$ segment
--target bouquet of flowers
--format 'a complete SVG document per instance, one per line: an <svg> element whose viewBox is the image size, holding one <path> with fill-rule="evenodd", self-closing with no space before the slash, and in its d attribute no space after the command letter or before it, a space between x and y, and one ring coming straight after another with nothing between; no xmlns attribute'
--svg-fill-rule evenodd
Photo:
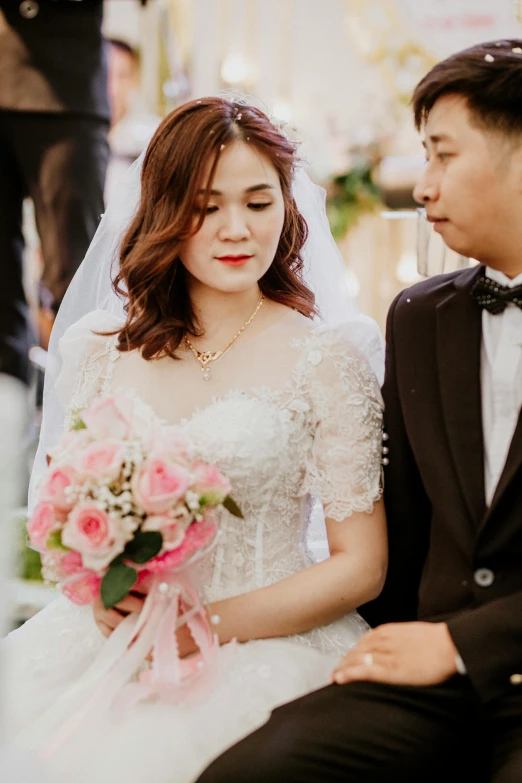
<svg viewBox="0 0 522 783"><path fill-rule="evenodd" d="M76 604L87 604L100 595L106 608L110 608L125 598L131 589L151 575L172 570L206 547L215 536L217 524L216 510L222 506L235 515L242 516L231 496L229 481L217 468L197 459L188 439L178 427L164 425L147 405L127 394L97 399L76 417L72 430L65 433L52 451L49 469L39 489L38 502L28 522L30 544L41 553L44 579L60 584L63 593Z"/></svg>
<svg viewBox="0 0 522 783"><path fill-rule="evenodd" d="M39 489L38 502L28 522L29 543L40 551L44 578L59 584L64 595L77 604L87 605L100 595L106 609L115 606L135 588L147 594L141 613L127 616L113 633L83 678L42 719L44 728L76 725L90 707L108 705L118 697L126 703L155 695L174 704L194 693L201 693L216 675L219 645L201 601L191 566L210 552L218 530L218 508L224 508L237 517L242 513L230 495L230 481L213 465L201 461L182 429L162 423L148 406L131 395L123 393L98 399L77 415L72 429L64 434L50 455L50 464ZM180 659L175 631L186 624L198 651L187 658ZM65 741L64 731L58 731L59 742ZM146 661L152 650L152 666Z"/></svg>

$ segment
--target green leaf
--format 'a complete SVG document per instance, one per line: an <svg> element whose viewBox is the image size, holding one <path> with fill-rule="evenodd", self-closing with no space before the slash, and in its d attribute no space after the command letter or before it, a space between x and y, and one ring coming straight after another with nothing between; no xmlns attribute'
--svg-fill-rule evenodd
<svg viewBox="0 0 522 783"><path fill-rule="evenodd" d="M40 553L28 547L25 547L22 555L22 578L26 580L38 581L42 581L42 567Z"/></svg>
<svg viewBox="0 0 522 783"><path fill-rule="evenodd" d="M223 505L227 511L236 517L243 519L243 515L239 507L236 503L231 496L227 496L223 502Z"/></svg>
<svg viewBox="0 0 522 783"><path fill-rule="evenodd" d="M62 542L62 530L54 530L49 536L47 540L47 547L50 549L58 549L62 551L70 551Z"/></svg>
<svg viewBox="0 0 522 783"><path fill-rule="evenodd" d="M86 429L86 425L82 419L78 416L79 417L76 417L71 427L71 430L76 431Z"/></svg>
<svg viewBox="0 0 522 783"><path fill-rule="evenodd" d="M141 531L137 531L133 540L127 543L124 552L124 557L138 564L144 564L160 553L163 544L163 538L161 533L156 531L151 531L145 532Z"/></svg>
<svg viewBox="0 0 522 783"><path fill-rule="evenodd" d="M115 563L110 566L101 583L101 597L105 608L110 609L125 598L137 580L137 570L123 563Z"/></svg>

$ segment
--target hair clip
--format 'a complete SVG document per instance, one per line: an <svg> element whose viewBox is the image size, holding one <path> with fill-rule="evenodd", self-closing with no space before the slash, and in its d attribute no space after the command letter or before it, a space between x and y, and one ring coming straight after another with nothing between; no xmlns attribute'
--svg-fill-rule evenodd
<svg viewBox="0 0 522 783"><path fill-rule="evenodd" d="M242 113L238 113L235 119L237 120L235 121L240 121L242 118Z"/></svg>
<svg viewBox="0 0 522 783"><path fill-rule="evenodd" d="M516 54L522 54L522 48L520 47L515 47L514 49L513 47L511 51Z"/></svg>
<svg viewBox="0 0 522 783"><path fill-rule="evenodd" d="M485 55L484 60L490 63L494 62L495 60L495 58L489 53Z"/></svg>

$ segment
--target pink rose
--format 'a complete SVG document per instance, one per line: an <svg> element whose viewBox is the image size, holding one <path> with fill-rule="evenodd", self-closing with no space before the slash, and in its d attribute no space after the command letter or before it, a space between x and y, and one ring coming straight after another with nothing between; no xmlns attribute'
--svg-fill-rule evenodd
<svg viewBox="0 0 522 783"><path fill-rule="evenodd" d="M157 531L161 533L163 538L163 545L162 552L176 549L183 541L185 537L185 532L191 521L191 516L185 508L185 513L175 517L155 515L148 516L142 526L142 530L147 531Z"/></svg>
<svg viewBox="0 0 522 783"><path fill-rule="evenodd" d="M61 459L73 457L81 450L85 448L91 441L89 434L86 429L80 430L70 430L63 433L57 445L53 447L48 451L52 459Z"/></svg>
<svg viewBox="0 0 522 783"><path fill-rule="evenodd" d="M61 581L78 574L86 571L80 553L61 549L52 549L42 552L42 564L50 581Z"/></svg>
<svg viewBox="0 0 522 783"><path fill-rule="evenodd" d="M220 472L216 466L199 463L193 468L194 482L193 489L201 498L207 504L216 505L221 504L231 491L231 485L227 478Z"/></svg>
<svg viewBox="0 0 522 783"><path fill-rule="evenodd" d="M51 502L58 510L65 512L69 511L73 506L75 502L74 491L74 486L78 479L76 472L68 464L51 470L46 479L41 489L40 496L42 500Z"/></svg>
<svg viewBox="0 0 522 783"><path fill-rule="evenodd" d="M158 459L153 459L145 462L139 472L135 474L132 480L132 489L137 502L148 514L161 514L166 512L184 496L189 484L190 477L188 472L182 467L173 463Z"/></svg>
<svg viewBox="0 0 522 783"><path fill-rule="evenodd" d="M62 541L64 545L80 553L85 567L98 571L106 567L116 556L122 552L127 541L131 539L136 524L130 526L128 518L121 519L110 516L93 504L85 503L76 507L70 514L62 534Z"/></svg>
<svg viewBox="0 0 522 783"><path fill-rule="evenodd" d="M132 408L131 401L127 398L102 397L95 400L86 410L81 413L81 417L91 435L97 439L118 439L123 440L128 437L130 430L130 422L132 414Z"/></svg>
<svg viewBox="0 0 522 783"><path fill-rule="evenodd" d="M195 552L202 549L209 543L216 533L216 523L210 518L203 521L192 524L187 530L182 543L177 549L163 553L149 561L145 567L146 570L140 575L139 584L143 583L147 584L149 574L159 573L182 564Z"/></svg>
<svg viewBox="0 0 522 783"><path fill-rule="evenodd" d="M41 551L45 549L47 542L50 533L59 528L60 524L55 515L55 510L53 504L47 500L39 503L34 510L32 515L27 525L28 534L32 546Z"/></svg>
<svg viewBox="0 0 522 783"><path fill-rule="evenodd" d="M68 552L63 552L59 563L55 566L58 575L60 579L64 579L67 577L75 575L86 570L83 564L82 558L80 553L75 551L66 551Z"/></svg>
<svg viewBox="0 0 522 783"><path fill-rule="evenodd" d="M80 553L68 551L63 549L54 548L41 551L42 573L45 579L51 582L59 582L71 576L85 571Z"/></svg>
<svg viewBox="0 0 522 783"><path fill-rule="evenodd" d="M77 469L84 476L95 479L106 479L111 481L116 479L120 474L124 460L124 449L120 442L107 440L90 444L79 456L77 462Z"/></svg>
<svg viewBox="0 0 522 783"><path fill-rule="evenodd" d="M86 605L92 602L100 593L101 577L93 571L84 567L81 555L77 552L54 549L42 553L42 569L45 578L52 582L62 581L62 593L69 599L79 605Z"/></svg>
<svg viewBox="0 0 522 783"><path fill-rule="evenodd" d="M78 605L89 605L93 600L99 596L100 592L101 579L94 571L86 570L81 574L62 584L62 592L69 600Z"/></svg>

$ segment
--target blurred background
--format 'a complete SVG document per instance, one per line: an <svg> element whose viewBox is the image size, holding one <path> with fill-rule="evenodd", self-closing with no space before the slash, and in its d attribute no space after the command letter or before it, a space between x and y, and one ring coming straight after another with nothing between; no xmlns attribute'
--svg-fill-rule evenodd
<svg viewBox="0 0 522 783"><path fill-rule="evenodd" d="M129 41L140 54L140 93L143 105L152 113L161 115L186 99L230 89L251 93L262 101L270 112L296 129L313 179L327 188L329 220L346 262L348 276L361 308L384 326L388 305L400 289L416 280L416 221L403 214L381 214L388 209L415 209L410 192L425 158L407 105L415 85L438 59L478 41L522 35L517 17L518 5L510 0L325 0L156 0L142 9L132 0L105 0L105 35Z"/></svg>
<svg viewBox="0 0 522 783"><path fill-rule="evenodd" d="M382 327L393 296L425 275L473 263L449 252L420 217L410 193L423 166L424 154L407 105L414 86L436 61L453 52L480 41L522 35L522 3L507 0L183 0L0 0L0 204L12 222L0 220L0 324L6 359L0 361L0 432L4 449L0 470L0 554L7 552L6 535L15 539L16 572L8 582L12 599L6 622L9 627L20 624L55 595L40 579L38 554L26 548L24 529L27 481L38 432L48 336L61 297L91 238L105 202L117 188L123 172L143 150L164 115L190 98L226 92L252 94L299 139L313 179L326 188L328 217L346 265L346 277L362 309Z"/></svg>

